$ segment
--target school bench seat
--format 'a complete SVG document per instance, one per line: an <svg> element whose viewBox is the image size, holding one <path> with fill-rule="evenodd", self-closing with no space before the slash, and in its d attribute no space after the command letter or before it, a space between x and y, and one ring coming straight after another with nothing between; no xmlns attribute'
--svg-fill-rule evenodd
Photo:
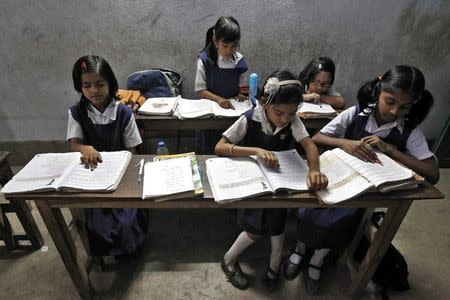
<svg viewBox="0 0 450 300"><path fill-rule="evenodd" d="M31 213L31 209L29 205L26 201L15 201L11 203L5 199L3 194L0 194L0 239L4 241L6 247L10 250L30 249L35 250L40 249L43 244L43 239ZM4 151L0 151L0 185L3 186L13 177L13 173L7 159L9 152ZM16 214L26 234L15 234L8 217L8 214ZM28 241L31 245L24 244L23 241Z"/></svg>

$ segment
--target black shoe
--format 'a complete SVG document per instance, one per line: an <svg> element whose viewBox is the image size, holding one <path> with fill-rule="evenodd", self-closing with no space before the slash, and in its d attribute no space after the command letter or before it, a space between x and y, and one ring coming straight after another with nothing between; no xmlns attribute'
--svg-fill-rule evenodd
<svg viewBox="0 0 450 300"><path fill-rule="evenodd" d="M278 285L279 281L279 274L274 271L269 267L267 271L264 276L262 281L264 286L271 292L275 290ZM271 275L269 278L269 274Z"/></svg>
<svg viewBox="0 0 450 300"><path fill-rule="evenodd" d="M242 271L238 263L235 264L234 269L230 271L226 265L223 258L222 257L220 261L221 267L226 276L228 281L235 287L239 289L243 290L247 289L249 285L249 281L247 277Z"/></svg>
<svg viewBox="0 0 450 300"><path fill-rule="evenodd" d="M285 261L283 268L283 272L285 279L290 281L295 279L299 273L300 272L301 264L304 258L302 257L305 256L301 254L294 249L289 255ZM303 258L302 259L300 263L296 264L291 262L290 257L292 254L296 254Z"/></svg>
<svg viewBox="0 0 450 300"><path fill-rule="evenodd" d="M304 284L307 291L310 295L316 295L318 292L320 288L320 278L316 280L309 276L309 270L306 270L304 274ZM310 264L309 263L309 267L316 269L320 271L321 271L321 267L318 267L314 265Z"/></svg>

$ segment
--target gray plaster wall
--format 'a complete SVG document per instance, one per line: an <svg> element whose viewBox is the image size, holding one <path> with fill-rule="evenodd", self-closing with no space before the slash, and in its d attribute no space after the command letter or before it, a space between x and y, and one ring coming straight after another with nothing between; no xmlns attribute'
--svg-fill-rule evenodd
<svg viewBox="0 0 450 300"><path fill-rule="evenodd" d="M125 88L126 76L134 71L154 67L169 67L183 72L183 97L192 98L197 54L203 46L207 28L214 24L220 15L232 15L241 23L241 51L247 58L250 72L258 72L263 79L276 68L287 67L297 74L314 56L327 55L334 59L337 66L335 86L346 98L347 106L355 104L355 95L361 82L379 75L395 64L411 64L421 69L425 75L428 88L437 100L428 118L421 127L429 140L438 135L449 115L449 55L450 1L430 1L351 0L329 1L314 0L300 1L194 1L152 1L136 0L132 1L4 0L0 2L0 18L1 36L0 51L1 63L0 88L2 92L0 106L0 141L53 140L65 140L67 108L79 98L72 85L71 70L76 59L85 54L97 54L107 59L115 71L120 87Z"/></svg>

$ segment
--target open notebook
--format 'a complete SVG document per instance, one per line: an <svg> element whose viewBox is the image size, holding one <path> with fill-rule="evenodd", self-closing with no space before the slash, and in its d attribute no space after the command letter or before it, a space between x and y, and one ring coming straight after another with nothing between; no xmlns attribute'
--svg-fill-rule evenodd
<svg viewBox="0 0 450 300"><path fill-rule="evenodd" d="M382 164L365 162L347 153L340 148L336 148L325 152L320 156L320 164L321 170L327 177L329 181L327 189L316 192L322 201L329 204L333 204L350 199L366 191L375 190L385 192L410 188L417 187L417 183L423 179L415 174L413 171L399 164L381 152L376 152Z"/></svg>
<svg viewBox="0 0 450 300"><path fill-rule="evenodd" d="M177 105L178 100L182 97L178 96L176 97L162 97L148 98L144 103L139 109L138 112L145 115L160 115L164 116L173 114Z"/></svg>
<svg viewBox="0 0 450 300"><path fill-rule="evenodd" d="M151 198L156 201L160 201L193 196L196 194L196 189L194 183L191 159L190 155L170 159L166 159L150 162L146 162L144 166L144 182L142 199Z"/></svg>
<svg viewBox="0 0 450 300"><path fill-rule="evenodd" d="M337 113L329 104L323 103L318 104L306 102L302 102L298 110L298 115L304 119L325 118L333 119L337 114Z"/></svg>
<svg viewBox="0 0 450 300"><path fill-rule="evenodd" d="M208 178L215 201L220 202L227 202L241 199L246 197L270 193L275 193L281 190L306 191L307 189L306 180L308 172L308 168L305 162L295 150L286 150L288 151L274 152L277 156L280 166L279 168L270 168L265 166L262 161L254 157L225 157L211 158L206 160L206 170Z"/></svg>
<svg viewBox="0 0 450 300"><path fill-rule="evenodd" d="M187 99L180 99L174 114L176 116L180 119L199 118L205 118L213 116L218 117L238 117L248 110L253 107L250 101L247 100L240 102L234 99L230 99L231 102L235 109L225 109L221 107L215 102L210 100L204 99L191 100Z"/></svg>
<svg viewBox="0 0 450 300"><path fill-rule="evenodd" d="M40 192L49 191L78 192L107 192L114 191L118 186L132 156L130 152L126 151L118 151L116 152L99 152L103 160L94 170L87 169L84 164L80 162L81 153L77 152L61 153L50 153L38 154L4 186L1 192L6 194L11 193Z"/></svg>

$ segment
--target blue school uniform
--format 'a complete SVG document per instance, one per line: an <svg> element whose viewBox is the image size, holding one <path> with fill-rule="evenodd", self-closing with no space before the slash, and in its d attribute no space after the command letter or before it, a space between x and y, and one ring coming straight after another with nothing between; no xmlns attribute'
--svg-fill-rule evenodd
<svg viewBox="0 0 450 300"><path fill-rule="evenodd" d="M143 210L132 208L97 208L93 209L85 209L86 217L86 224L92 255L97 256L114 256L130 254L134 252L143 243L146 232L147 223ZM126 149L122 135L133 114L132 110L124 104L119 103L117 108L116 119L112 123L104 124L95 124L88 115L88 108L86 104L79 103L70 107L70 112L75 121L80 124L84 137L85 144L93 146L98 151L118 151Z"/></svg>
<svg viewBox="0 0 450 300"><path fill-rule="evenodd" d="M238 60L233 68L223 68L219 66L219 63L213 62L208 56L207 51L203 51L199 54L199 58L205 70L206 78L205 78L207 90L223 98L231 98L237 96L239 93L239 83L241 74L245 73L248 68L245 59L242 57ZM214 153L214 146L220 139L221 135L221 131L215 130L208 130L206 131L200 130L196 132L196 147L198 153L206 154L210 154Z"/></svg>
<svg viewBox="0 0 450 300"><path fill-rule="evenodd" d="M240 75L246 72L248 68L245 59L242 57L236 64L235 68L220 68L218 64L212 61L208 56L207 51L203 51L199 54L199 58L203 64L206 72L206 82L207 90L211 92L224 98L229 98L237 96L239 93L239 83Z"/></svg>
<svg viewBox="0 0 450 300"><path fill-rule="evenodd" d="M309 247L316 249L329 248L338 248L344 246L352 237L364 210L357 208L299 208L297 214L299 219L297 225L297 239L303 242ZM347 128L345 135L345 139L358 140L366 136L373 135L365 130L369 115L359 115L360 111L359 105L355 111L355 115L353 121ZM405 127L401 133L397 128L393 128L387 136L381 140L396 146L401 151L405 151L408 138L412 130Z"/></svg>
<svg viewBox="0 0 450 300"><path fill-rule="evenodd" d="M287 209L283 208L266 208L262 209L238 209L238 223L243 230L258 235L262 235L267 234L271 236L275 236L284 232L286 217L287 213ZM247 120L247 131L243 140L237 145L248 147L257 147L272 151L281 151L295 148L295 140L293 136L290 123L274 135L269 135L263 132L260 122L254 121L252 118L254 112L254 108L243 114Z"/></svg>

